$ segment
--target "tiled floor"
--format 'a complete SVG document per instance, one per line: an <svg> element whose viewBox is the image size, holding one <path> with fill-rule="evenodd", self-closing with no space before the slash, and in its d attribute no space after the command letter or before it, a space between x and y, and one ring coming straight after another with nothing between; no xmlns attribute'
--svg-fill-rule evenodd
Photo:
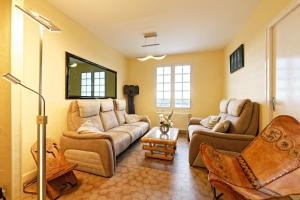
<svg viewBox="0 0 300 200"><path fill-rule="evenodd" d="M205 170L190 167L188 163L188 143L184 136L180 136L174 161L165 161L154 159L144 157L144 153L140 142L135 143L120 156L117 159L117 165L116 174L111 178L103 178L103 177L78 171L75 172L80 184L76 188L66 191L64 195L60 199L65 200L69 199L76 200L100 200L104 199L111 200L119 200L123 199L134 200L189 200L201 200L212 199L211 190L207 180L207 174ZM24 194L23 200L27 200L36 199L36 195ZM34 187L28 189L34 190Z"/></svg>

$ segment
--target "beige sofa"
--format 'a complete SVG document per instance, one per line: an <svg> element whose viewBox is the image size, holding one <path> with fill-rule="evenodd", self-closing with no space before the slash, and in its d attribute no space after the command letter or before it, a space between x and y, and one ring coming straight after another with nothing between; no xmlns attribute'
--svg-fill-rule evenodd
<svg viewBox="0 0 300 200"><path fill-rule="evenodd" d="M150 122L147 116L126 115L126 104L125 100L118 100L107 99L103 100L80 100L72 101L69 107L67 118L67 123L68 131L65 131L61 137L61 148L64 153L67 160L72 163L77 163L78 165L77 169L83 171L107 177L110 177L114 175L116 164L116 157L129 147L132 143L145 134L150 128ZM87 123L90 127L88 131L80 132L76 130L81 130Z"/></svg>
<svg viewBox="0 0 300 200"><path fill-rule="evenodd" d="M201 167L205 167L202 161L199 151L199 147L201 143L205 143L209 144L213 146L217 149L224 152L232 154L237 154L240 152L254 139L258 132L259 114L259 106L258 104L247 99L243 100L232 99L230 100L222 100L220 104L220 120L230 120L230 125L227 133L213 132L209 129L204 127L205 126L200 125L201 118L191 118L189 123L188 130L188 140L190 140L189 155L189 162L191 166Z"/></svg>

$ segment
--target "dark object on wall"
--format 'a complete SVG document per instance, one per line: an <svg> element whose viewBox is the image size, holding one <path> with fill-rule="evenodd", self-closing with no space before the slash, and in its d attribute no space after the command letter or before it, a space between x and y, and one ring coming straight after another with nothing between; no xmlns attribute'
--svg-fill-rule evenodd
<svg viewBox="0 0 300 200"><path fill-rule="evenodd" d="M243 67L244 67L244 46L243 44L239 46L230 56L230 73L233 73Z"/></svg>
<svg viewBox="0 0 300 200"><path fill-rule="evenodd" d="M123 91L128 97L128 114L135 114L135 113L134 96L139 94L139 86L135 85L124 85Z"/></svg>
<svg viewBox="0 0 300 200"><path fill-rule="evenodd" d="M66 99L94 99L117 98L117 72L77 56L70 53L66 52Z"/></svg>
<svg viewBox="0 0 300 200"><path fill-rule="evenodd" d="M0 187L0 200L6 200L5 196L4 195L3 189Z"/></svg>

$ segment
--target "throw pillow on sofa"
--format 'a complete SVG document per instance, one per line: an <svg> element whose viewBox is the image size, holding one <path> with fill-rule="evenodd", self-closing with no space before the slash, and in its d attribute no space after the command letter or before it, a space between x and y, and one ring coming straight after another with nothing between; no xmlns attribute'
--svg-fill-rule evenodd
<svg viewBox="0 0 300 200"><path fill-rule="evenodd" d="M219 122L220 118L220 116L210 116L206 118L205 118L200 121L200 125L201 125L207 128L211 129Z"/></svg>
<svg viewBox="0 0 300 200"><path fill-rule="evenodd" d="M213 128L212 131L215 132L226 133L228 130L230 125L230 121L228 120L221 120L223 121L219 121Z"/></svg>
<svg viewBox="0 0 300 200"><path fill-rule="evenodd" d="M103 132L90 120L88 120L82 124L77 130L78 133L82 133L93 132Z"/></svg>

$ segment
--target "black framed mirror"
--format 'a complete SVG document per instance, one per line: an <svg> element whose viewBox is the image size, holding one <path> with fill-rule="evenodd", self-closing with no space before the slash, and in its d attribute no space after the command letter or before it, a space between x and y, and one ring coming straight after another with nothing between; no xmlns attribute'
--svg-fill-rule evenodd
<svg viewBox="0 0 300 200"><path fill-rule="evenodd" d="M113 98L117 98L117 72L77 56L70 53L66 52L66 99L98 99Z"/></svg>

